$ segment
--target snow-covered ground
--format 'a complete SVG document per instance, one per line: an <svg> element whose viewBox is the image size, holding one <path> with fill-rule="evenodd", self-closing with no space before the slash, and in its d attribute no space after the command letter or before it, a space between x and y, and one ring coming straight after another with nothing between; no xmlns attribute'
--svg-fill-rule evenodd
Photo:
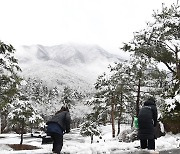
<svg viewBox="0 0 180 154"><path fill-rule="evenodd" d="M73 129L70 134L65 134L64 137L64 145L62 151L63 153L74 154L118 154L129 152L138 151L138 149L134 147L140 146L139 145L139 141L135 141L130 143L120 142L119 143L118 138L116 138L112 139L111 128L110 124L107 126L103 126L102 129L102 139L97 138L99 137L94 137L94 143L90 144L90 137L82 137L79 133L79 129ZM40 154L46 153L50 153L52 148L52 144L41 144L42 139L40 138L34 138L30 137L30 134L25 134L24 137L24 144L28 144L40 147L42 149L32 150L14 151L5 144L16 144L20 143L20 136L17 134L0 134L0 154L16 154L14 153L23 154L21 153L25 154L42 153ZM175 135L171 134L167 134L163 137L161 137L156 140L156 149L160 151L177 148L180 148L180 134ZM121 131L130 128L128 125L122 125L121 127Z"/></svg>

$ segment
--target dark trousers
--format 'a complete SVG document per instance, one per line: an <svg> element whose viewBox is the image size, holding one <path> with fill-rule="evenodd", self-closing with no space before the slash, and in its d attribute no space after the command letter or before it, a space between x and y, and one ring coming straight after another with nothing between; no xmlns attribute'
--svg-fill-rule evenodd
<svg viewBox="0 0 180 154"><path fill-rule="evenodd" d="M58 154L60 154L63 144L63 135L61 135L57 133L50 133L50 135L53 141L53 147L52 151Z"/></svg>
<svg viewBox="0 0 180 154"><path fill-rule="evenodd" d="M148 148L150 150L155 150L155 139L146 139L144 140L140 140L140 145L142 149L144 149Z"/></svg>

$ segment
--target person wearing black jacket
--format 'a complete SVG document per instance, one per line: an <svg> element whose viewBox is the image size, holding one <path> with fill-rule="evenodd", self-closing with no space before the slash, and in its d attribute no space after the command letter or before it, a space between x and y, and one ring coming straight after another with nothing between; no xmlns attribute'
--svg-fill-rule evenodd
<svg viewBox="0 0 180 154"><path fill-rule="evenodd" d="M60 154L61 150L63 146L63 134L65 133L69 133L70 131L70 123L71 119L70 117L69 110L68 108L63 106L60 110L60 111L57 112L46 124L47 124L47 134L50 135L53 141L53 147L52 151L55 153Z"/></svg>
<svg viewBox="0 0 180 154"><path fill-rule="evenodd" d="M155 102L155 99L151 97L146 102L145 100L144 105L140 110L138 117L138 124L139 128L138 132L138 136L140 140L140 145L142 149L144 149L148 148L150 150L155 150L155 128L157 124L157 110Z"/></svg>

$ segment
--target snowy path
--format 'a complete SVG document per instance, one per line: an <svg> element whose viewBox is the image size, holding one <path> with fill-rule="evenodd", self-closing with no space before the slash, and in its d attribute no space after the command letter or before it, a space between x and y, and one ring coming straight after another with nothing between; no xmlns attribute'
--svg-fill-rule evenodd
<svg viewBox="0 0 180 154"><path fill-rule="evenodd" d="M180 154L180 149L171 149L173 150L169 150L161 151L160 154Z"/></svg>
<svg viewBox="0 0 180 154"><path fill-rule="evenodd" d="M159 151L159 154L180 154L180 149L171 149L171 150L164 150L164 151ZM127 153L127 154L148 154L148 152L139 152L138 150L137 152L133 152L132 153L130 152L130 153ZM149 154L151 154L150 152ZM126 153L125 154L126 154Z"/></svg>
<svg viewBox="0 0 180 154"><path fill-rule="evenodd" d="M90 142L90 137L82 137L79 133L79 129L73 129L69 134L65 134L64 137L64 145L62 151L65 154L140 154L140 150L135 148L135 147L139 146L139 141L135 141L130 143L120 142L119 143L117 138L113 139L112 140L111 130L111 126L105 126L101 129L103 129L102 135L102 139L97 138L99 137L94 137L94 142L92 145ZM51 153L52 145L53 144L42 144L42 139L40 138L34 138L30 137L30 134L28 134L24 135L24 139L23 144L28 144L39 147L42 149L33 150L13 151L5 144L19 144L20 142L20 136L17 134L0 134L0 154L38 154L36 153L42 154L46 154ZM157 139L156 142L156 147L160 152L160 154L180 154L180 149L176 149L180 147L180 134L175 135L169 134L165 136ZM126 129L129 127L122 127L121 131L122 130ZM175 149L173 150L167 151L170 149Z"/></svg>

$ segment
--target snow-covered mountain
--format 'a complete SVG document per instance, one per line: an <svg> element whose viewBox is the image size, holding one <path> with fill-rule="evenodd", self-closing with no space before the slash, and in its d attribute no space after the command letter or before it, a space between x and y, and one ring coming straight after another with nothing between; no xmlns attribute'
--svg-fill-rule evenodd
<svg viewBox="0 0 180 154"><path fill-rule="evenodd" d="M17 50L15 57L19 59L19 64L23 71L22 73L24 77L36 77L46 82L49 86L54 87L54 86L61 87L68 86L74 89L83 91L91 88L95 82L98 76L107 71L108 64L114 64L114 63L122 60L119 56L111 54L106 51L102 48L96 45L86 45L64 44L60 44L62 45L50 46L35 45L29 46L23 46Z"/></svg>

